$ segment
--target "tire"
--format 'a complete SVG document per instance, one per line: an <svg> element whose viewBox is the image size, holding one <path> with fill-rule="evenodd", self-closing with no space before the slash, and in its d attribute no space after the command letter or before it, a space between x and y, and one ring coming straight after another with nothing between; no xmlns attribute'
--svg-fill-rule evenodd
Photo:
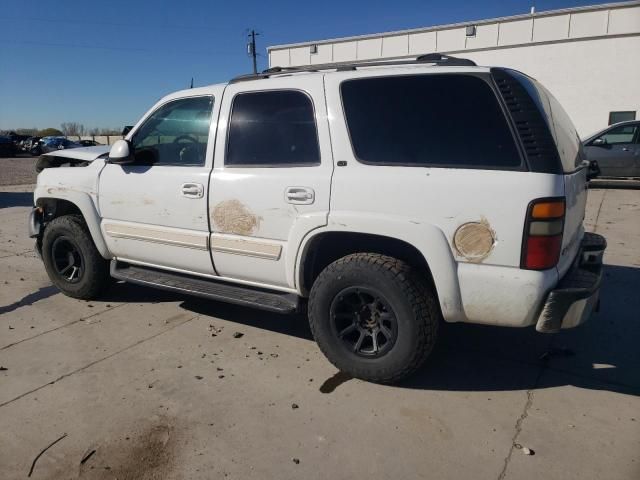
<svg viewBox="0 0 640 480"><path fill-rule="evenodd" d="M311 331L321 350L331 363L340 370L354 377L377 383L393 384L409 376L421 367L432 351L436 341L441 316L436 296L425 280L419 276L405 262L384 255L368 253L355 253L342 258L332 263L321 272L311 289L308 309Z"/></svg>
<svg viewBox="0 0 640 480"><path fill-rule="evenodd" d="M96 298L107 289L110 283L109 264L100 254L96 248L86 224L81 215L67 215L53 219L45 228L42 243L42 256L46 271L52 283L66 295L75 298L89 300Z"/></svg>

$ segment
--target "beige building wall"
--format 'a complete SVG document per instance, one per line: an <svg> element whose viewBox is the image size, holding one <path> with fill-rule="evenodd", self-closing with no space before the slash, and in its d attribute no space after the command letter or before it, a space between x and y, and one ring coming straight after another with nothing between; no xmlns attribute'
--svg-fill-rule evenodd
<svg viewBox="0 0 640 480"><path fill-rule="evenodd" d="M326 63L347 63L377 60L397 60L427 53L440 52L472 59L480 65L503 66L518 69L540 80L563 104L583 137L606 126L611 111L635 111L640 120L640 1L626 2L568 9L428 28L269 47L269 66L303 66ZM475 35L467 35L467 26L475 26Z"/></svg>

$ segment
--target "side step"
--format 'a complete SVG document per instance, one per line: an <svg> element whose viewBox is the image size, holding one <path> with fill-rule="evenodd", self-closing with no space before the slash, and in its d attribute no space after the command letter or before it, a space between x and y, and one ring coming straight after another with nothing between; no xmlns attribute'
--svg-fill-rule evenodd
<svg viewBox="0 0 640 480"><path fill-rule="evenodd" d="M110 267L110 273L112 277L123 281L201 297L281 313L293 313L298 310L299 300L297 295L247 286L238 285L153 268L128 264L112 259Z"/></svg>

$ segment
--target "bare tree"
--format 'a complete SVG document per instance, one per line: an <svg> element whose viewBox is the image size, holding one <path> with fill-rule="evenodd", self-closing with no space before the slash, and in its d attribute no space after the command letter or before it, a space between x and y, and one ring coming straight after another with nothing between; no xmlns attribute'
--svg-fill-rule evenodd
<svg viewBox="0 0 640 480"><path fill-rule="evenodd" d="M61 124L61 129L66 136L80 136L85 134L85 128L83 124L76 122L66 122Z"/></svg>

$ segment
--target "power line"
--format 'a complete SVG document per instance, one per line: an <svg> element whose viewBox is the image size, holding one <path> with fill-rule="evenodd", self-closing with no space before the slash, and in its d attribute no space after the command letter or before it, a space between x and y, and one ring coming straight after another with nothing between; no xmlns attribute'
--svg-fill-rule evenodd
<svg viewBox="0 0 640 480"><path fill-rule="evenodd" d="M60 47L71 48L92 49L118 51L131 52L160 53L164 54L168 53L179 54L206 55L216 54L217 55L225 55L229 56L234 55L229 51L216 51L194 50L167 50L160 48L152 49L148 49L136 47L117 47L111 46L89 45L66 43L31 41L19 41L0 39L0 44L29 45L33 45L51 47Z"/></svg>
<svg viewBox="0 0 640 480"><path fill-rule="evenodd" d="M21 22L29 23L33 22L52 23L57 24L61 23L81 25L97 25L119 27L123 27L140 28L141 24L127 23L106 22L90 20L49 19L41 18L20 18L2 17L0 21ZM161 28L165 29L188 30L197 30L211 32L210 28L206 27L180 25L154 24L152 25L147 25L156 29Z"/></svg>

